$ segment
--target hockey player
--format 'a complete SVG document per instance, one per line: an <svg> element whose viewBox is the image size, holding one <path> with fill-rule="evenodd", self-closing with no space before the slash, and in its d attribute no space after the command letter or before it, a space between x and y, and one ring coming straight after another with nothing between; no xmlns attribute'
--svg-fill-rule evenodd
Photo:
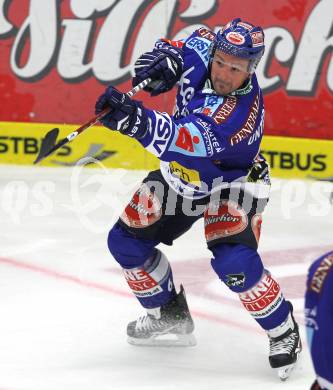
<svg viewBox="0 0 333 390"><path fill-rule="evenodd" d="M263 98L254 71L264 52L264 34L262 29L236 18L216 33L204 28L197 29L189 38L182 41L158 40L153 50L141 55L135 65L134 85L149 77L154 80L146 89L153 96L166 92L179 82L174 115L151 110L112 87L108 88L96 103L96 114L109 106L112 111L101 120L104 126L136 139L149 151L161 160L160 170L150 172L110 232L108 242L110 252L122 267L129 286L148 313L128 324L127 333L131 344L163 344L193 345L195 341L192 334L194 327L182 285L178 294L175 288L170 264L164 253L155 247L160 243L170 245L199 219L203 217L207 244L213 255L211 264L220 279L238 295L245 308L268 334L270 345L269 360L272 367L277 369L281 379L286 379L297 360L301 347L298 327L292 315L292 305L284 299L278 283L264 266L257 251L261 222L261 215L267 202L270 184L267 164L259 153L264 123Z"/></svg>
<svg viewBox="0 0 333 390"><path fill-rule="evenodd" d="M309 270L305 300L305 311L308 342L317 379L311 389L314 390L333 390L333 290L333 251L322 256L313 263Z"/></svg>

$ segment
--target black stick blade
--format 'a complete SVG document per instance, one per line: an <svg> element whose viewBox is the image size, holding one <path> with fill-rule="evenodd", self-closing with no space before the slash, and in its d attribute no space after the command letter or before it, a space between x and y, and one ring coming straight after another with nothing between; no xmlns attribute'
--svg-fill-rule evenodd
<svg viewBox="0 0 333 390"><path fill-rule="evenodd" d="M54 146L55 146L56 142L59 132L59 128L55 128L51 130L50 130L45 136L42 141L40 150L38 155L35 161L34 160L34 164L36 164L47 156Z"/></svg>

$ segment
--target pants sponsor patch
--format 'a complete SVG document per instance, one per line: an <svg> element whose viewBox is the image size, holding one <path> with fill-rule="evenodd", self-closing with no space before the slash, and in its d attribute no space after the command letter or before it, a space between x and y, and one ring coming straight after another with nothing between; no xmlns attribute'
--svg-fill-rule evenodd
<svg viewBox="0 0 333 390"><path fill-rule="evenodd" d="M120 217L123 222L127 225L131 227L139 228L146 227L151 225L161 218L162 214L162 209L161 204L157 196L150 189L146 184L142 184L138 191L136 192L131 200Z"/></svg>
<svg viewBox="0 0 333 390"><path fill-rule="evenodd" d="M226 237L237 234L245 230L248 224L248 218L246 213L244 209L236 203L232 201L228 200L221 200L217 206L213 206L210 204L204 214L205 235L207 242L221 238Z"/></svg>

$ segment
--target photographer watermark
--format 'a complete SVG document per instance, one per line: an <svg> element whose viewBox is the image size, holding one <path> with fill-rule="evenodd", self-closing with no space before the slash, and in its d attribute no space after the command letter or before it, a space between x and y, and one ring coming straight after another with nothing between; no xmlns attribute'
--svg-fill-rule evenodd
<svg viewBox="0 0 333 390"><path fill-rule="evenodd" d="M50 218L65 215L67 219L72 217L73 224L78 224L88 231L98 234L106 234L115 220L124 214L125 209L133 208L132 213L136 213L137 223L143 226L149 224L161 214L161 206L164 202L164 215L175 215L177 207L186 215L190 217L200 216L205 212L212 216L216 215L220 201L224 199L223 181L219 177L214 184L215 191L209 196L209 201L193 200L179 196L170 187L164 186L159 181L146 183L144 190L141 184L144 174L122 169L108 169L97 159L86 157L68 171L68 181L66 172L65 179L58 180L59 173L52 175L52 180L23 180L12 180L2 184L0 191L0 210L3 216L16 225L22 224L29 218ZM283 219L291 219L300 213L308 218L324 217L332 213L332 205L330 201L333 185L327 181L313 181L273 179L267 209L274 207L274 211ZM229 199L237 203L241 202L242 209L248 214L252 208L256 207L256 212L261 213L267 202L267 195L258 193L258 186L254 183L233 183L230 190ZM93 169L86 169L87 164L94 164L98 166ZM260 199L260 203L253 203ZM65 199L62 203L59 199Z"/></svg>

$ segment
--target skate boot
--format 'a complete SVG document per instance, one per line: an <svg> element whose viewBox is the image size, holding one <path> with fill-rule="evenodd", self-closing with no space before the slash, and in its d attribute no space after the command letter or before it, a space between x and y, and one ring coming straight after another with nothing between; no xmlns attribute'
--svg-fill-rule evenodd
<svg viewBox="0 0 333 390"><path fill-rule="evenodd" d="M277 371L279 376L282 381L286 380L295 366L302 348L298 326L293 316L291 303L289 302L291 310L286 320L279 326L271 330L267 331L270 343L269 360L271 367Z"/></svg>
<svg viewBox="0 0 333 390"><path fill-rule="evenodd" d="M188 308L183 287L181 284L179 294L169 302L159 308L151 309L147 309L147 314L141 317L137 320L129 323L127 328L128 342L134 345L157 346L193 346L197 343L192 333L194 329L194 324Z"/></svg>

